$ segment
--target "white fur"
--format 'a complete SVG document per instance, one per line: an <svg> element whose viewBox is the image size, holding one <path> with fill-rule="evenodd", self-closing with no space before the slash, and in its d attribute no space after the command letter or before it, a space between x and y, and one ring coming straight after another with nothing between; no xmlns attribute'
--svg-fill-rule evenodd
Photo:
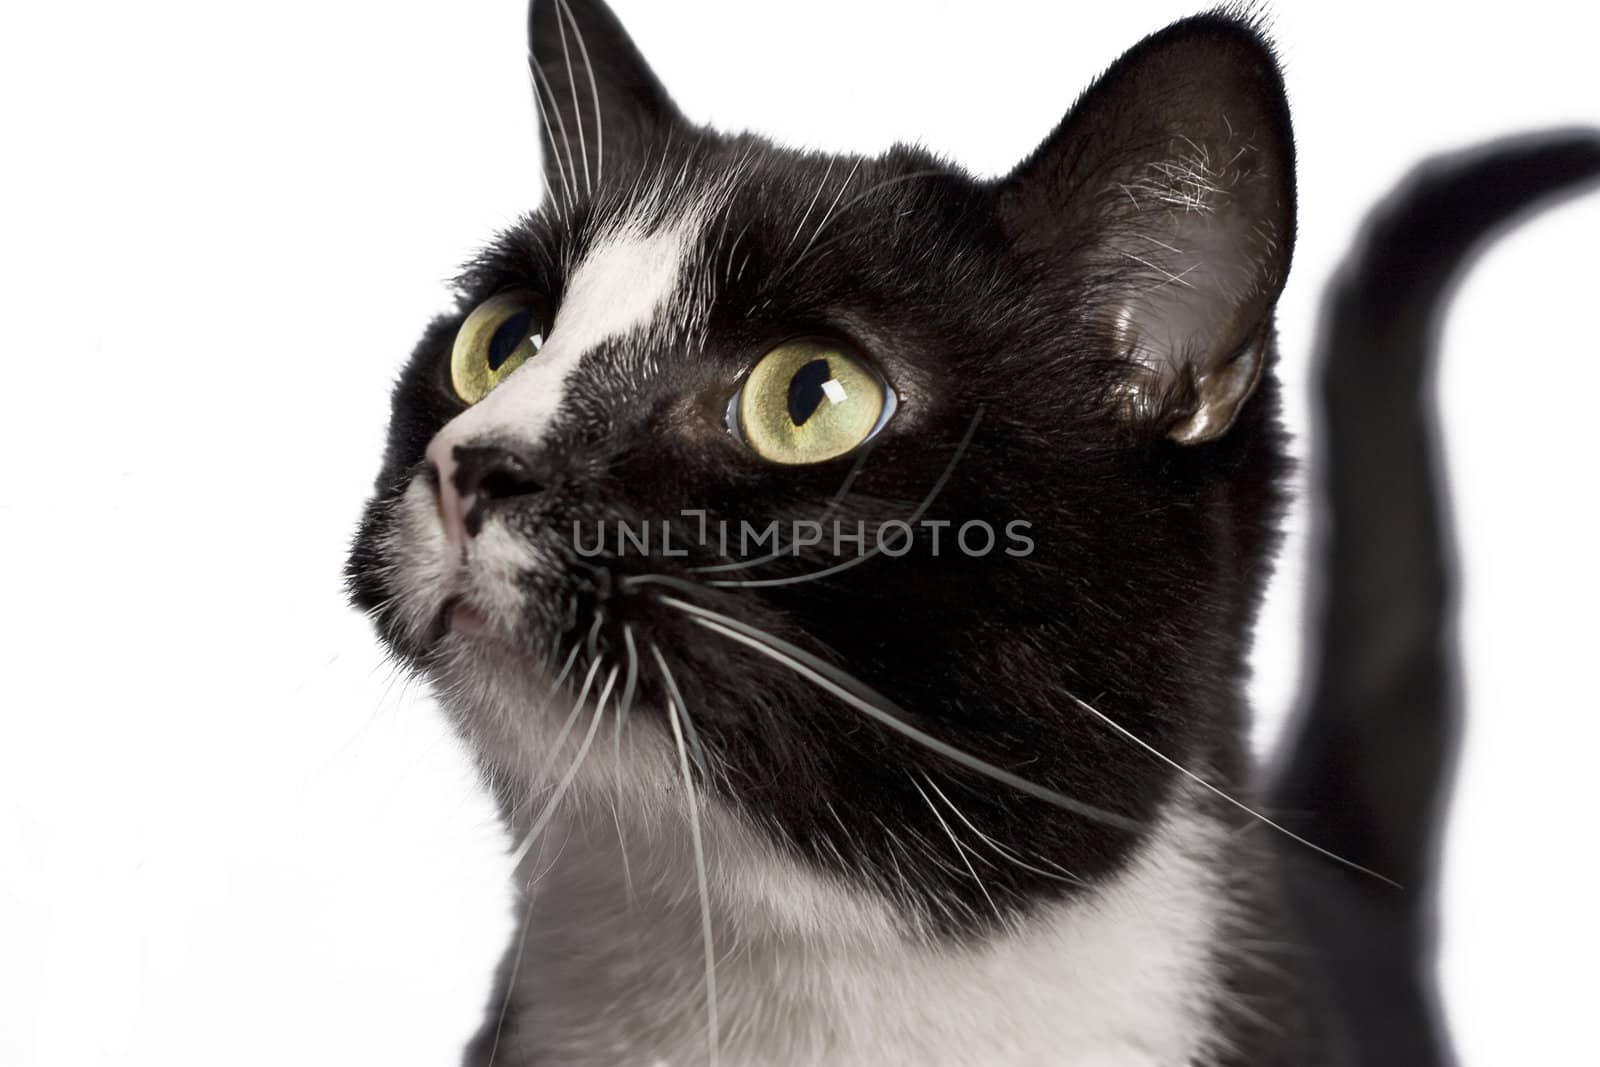
<svg viewBox="0 0 1600 1067"><path fill-rule="evenodd" d="M818 875L783 856L727 809L705 808L718 962L722 1063L747 1067L911 1067L1185 1067L1211 1052L1216 930L1226 918L1214 858L1223 852L1222 829L1193 812L1193 797L1175 799L1153 835L1121 874L1078 899L1052 907L968 948L926 938L895 909L837 880ZM529 857L521 874L535 884L526 918L525 954L511 1007L520 1022L504 1063L521 1057L579 1067L698 1067L707 1059L699 919L680 791L653 752L630 767L596 768L543 848ZM602 800L601 780L618 771L620 791Z"/></svg>
<svg viewBox="0 0 1600 1067"><path fill-rule="evenodd" d="M448 551L446 537L439 518L437 496L424 479L416 478L407 486L406 491L390 505L394 513L384 548L385 580L394 591L392 604L409 637L420 638L434 622L442 605L451 592L457 568L456 557Z"/></svg>
<svg viewBox="0 0 1600 1067"><path fill-rule="evenodd" d="M510 374L500 385L441 429L427 448L428 459L445 475L453 468L453 448L486 439L511 439L536 449L562 405L567 385L587 355L604 342L648 329L654 321L669 317L676 296L683 291L692 248L702 225L701 213L692 210L673 222L650 229L638 219L621 222L596 239L572 270L553 325L540 352Z"/></svg>

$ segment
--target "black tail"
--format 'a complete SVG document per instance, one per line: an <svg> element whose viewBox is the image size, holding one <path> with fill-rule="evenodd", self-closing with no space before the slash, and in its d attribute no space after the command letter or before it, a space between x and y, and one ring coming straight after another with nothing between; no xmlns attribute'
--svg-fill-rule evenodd
<svg viewBox="0 0 1600 1067"><path fill-rule="evenodd" d="M1310 674L1300 715L1269 779L1267 802L1289 825L1330 850L1403 884L1403 891L1329 864L1292 859L1291 900L1330 984L1328 992L1351 1040L1339 1062L1425 1067L1452 1062L1434 988L1436 862L1461 716L1456 663L1454 557L1432 408L1432 370L1444 309L1475 252L1529 211L1600 177L1600 130L1565 130L1505 141L1427 162L1376 211L1336 279L1324 306L1317 363L1321 384L1320 482L1322 526L1316 549L1320 599Z"/></svg>

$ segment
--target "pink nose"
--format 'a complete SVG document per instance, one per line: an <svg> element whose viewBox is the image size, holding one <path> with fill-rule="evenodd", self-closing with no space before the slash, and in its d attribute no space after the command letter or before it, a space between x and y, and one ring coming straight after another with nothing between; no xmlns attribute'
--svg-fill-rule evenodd
<svg viewBox="0 0 1600 1067"><path fill-rule="evenodd" d="M438 496L438 507L442 525L451 544L458 549L464 547L466 537L463 514L464 510L463 498L456 485L456 462L454 456L455 444L443 434L435 436L426 449L426 458L436 477Z"/></svg>
<svg viewBox="0 0 1600 1067"><path fill-rule="evenodd" d="M469 539L479 534L487 510L493 502L536 494L546 488L529 457L509 447L495 444L460 444L442 432L428 446L425 457L437 476L440 518L448 539L457 549L464 549Z"/></svg>

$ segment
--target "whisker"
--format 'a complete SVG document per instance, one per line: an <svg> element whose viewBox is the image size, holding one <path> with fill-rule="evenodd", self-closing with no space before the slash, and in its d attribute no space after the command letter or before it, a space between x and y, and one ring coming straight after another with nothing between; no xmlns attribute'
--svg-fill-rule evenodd
<svg viewBox="0 0 1600 1067"><path fill-rule="evenodd" d="M572 651L564 662L563 667L554 680L545 699L546 705L564 683L570 673L578 655L578 649L575 645ZM559 656L559 642L557 642L555 651Z"/></svg>
<svg viewBox="0 0 1600 1067"><path fill-rule="evenodd" d="M635 901L635 891L627 849L626 836L622 825L616 791L614 790L610 800L610 806L618 842L623 875L625 896L631 907Z"/></svg>
<svg viewBox="0 0 1600 1067"><path fill-rule="evenodd" d="M1400 884L1381 874L1333 852L1308 840L1253 809L1174 760L1074 694L1067 692L1066 696L1081 709L1087 712L1122 736L1182 775L1228 803L1296 842L1348 868L1369 876L1397 889L1403 888Z"/></svg>
<svg viewBox="0 0 1600 1067"><path fill-rule="evenodd" d="M590 177L584 130L584 124L581 114L581 104L578 99L577 85L571 61L565 25L558 10L556 22L561 41L562 51L568 79L569 89L574 107L574 117L578 130L583 168L587 191L592 196L593 186ZM561 9L565 9L565 3L559 0Z"/></svg>
<svg viewBox="0 0 1600 1067"><path fill-rule="evenodd" d="M822 193L827 181L831 174L835 160L830 158L824 173L813 196L795 231L786 247L792 247L798 237Z"/></svg>
<svg viewBox="0 0 1600 1067"><path fill-rule="evenodd" d="M1177 274L1139 255L1123 250L1121 254L1127 259L1137 262L1153 271L1164 276L1164 281L1159 284L1176 283L1191 289L1195 288L1193 283L1184 280L1183 274ZM1190 272L1185 270L1184 274Z"/></svg>
<svg viewBox="0 0 1600 1067"><path fill-rule="evenodd" d="M561 137L561 146L566 147L567 167L561 167L559 157L559 148L556 144L554 135L550 136L552 151L557 156L558 168L567 191L569 205L576 206L576 169L573 163L570 141L560 109L556 102L555 95L539 63L535 60L530 64L536 80L536 87L541 87L550 100L550 111L554 113L556 127ZM551 133L548 117L541 103L541 113L546 122L546 134ZM569 171L572 179L570 186L567 181Z"/></svg>
<svg viewBox="0 0 1600 1067"><path fill-rule="evenodd" d="M664 574L625 575L621 583L624 589L630 590L639 585L661 585L693 595L705 592L707 587L696 582Z"/></svg>
<svg viewBox="0 0 1600 1067"><path fill-rule="evenodd" d="M811 254L819 256L833 245L843 243L855 235L871 231L881 231L883 227L883 218L875 218L870 221L833 235L827 240L816 245ZM917 213L915 209L908 208L896 212L891 218L897 220ZM780 274L767 285L775 284L783 278L785 274Z"/></svg>
<svg viewBox="0 0 1600 1067"><path fill-rule="evenodd" d="M924 774L922 779L950 809L955 816L984 843L1003 858L1020 868L1050 879L1081 886L1086 884L1082 879L1051 861L1045 860L1062 873L1057 874L1032 865L1022 860L1011 850L974 825L971 821L937 785L930 777Z"/></svg>
<svg viewBox="0 0 1600 1067"><path fill-rule="evenodd" d="M818 517L818 521L825 519L845 498L860 472L871 449L870 443L862 448L856 460L852 465L840 487L825 505ZM785 554L780 546L765 556L750 560L738 560L720 564L689 568L690 573L716 573L758 566L779 558Z"/></svg>
<svg viewBox="0 0 1600 1067"><path fill-rule="evenodd" d="M997 766L937 738L910 724L907 713L877 692L810 653L746 623L714 611L664 595L658 598L661 602L690 614L696 623L766 655L885 726L949 760L1042 801L1100 823L1135 832L1141 824L1132 818L1074 799Z"/></svg>
<svg viewBox="0 0 1600 1067"><path fill-rule="evenodd" d="M754 220L751 220L740 230L728 252L724 274L723 284L727 287L731 282L734 257L740 244L747 233Z"/></svg>
<svg viewBox="0 0 1600 1067"><path fill-rule="evenodd" d="M669 692L668 715L674 737L690 820L690 827L699 895L704 956L708 1034L708 1065L717 1067L720 1057L720 1040L717 996L715 956L706 864L696 794L693 786L683 728L688 719L686 707L680 715L681 695L670 670L658 647L652 641L651 651L661 671Z"/></svg>
<svg viewBox="0 0 1600 1067"><path fill-rule="evenodd" d="M677 701L679 706L686 709L687 705L672 673L653 641L650 649L660 668L670 698ZM709 776L710 768L692 723L685 712L684 723L685 730L690 746L694 750L695 764L703 774Z"/></svg>
<svg viewBox="0 0 1600 1067"><path fill-rule="evenodd" d="M625 719L631 710L635 693L638 671L638 653L630 624L624 624L624 642L627 655L627 666L623 690L618 706L614 734L614 754L617 762L620 766L620 739Z"/></svg>
<svg viewBox="0 0 1600 1067"><path fill-rule="evenodd" d="M571 764L521 843L513 854L513 866L518 865L547 826L576 777L599 729L603 716L604 704L618 673L617 668L613 667L600 695L588 729ZM583 707L581 696L578 708ZM585 695L588 687L586 682Z"/></svg>
<svg viewBox="0 0 1600 1067"><path fill-rule="evenodd" d="M524 909L517 940L517 947L507 979L506 989L497 1017L494 1036L486 1067L493 1067L501 1043L504 1026L526 949L527 934L535 901L534 895L528 891L528 901ZM575 645L541 705L541 711L564 683L576 660L579 648ZM568 722L568 727L582 704L578 704ZM513 816L523 808L525 804L519 804Z"/></svg>
<svg viewBox="0 0 1600 1067"><path fill-rule="evenodd" d="M958 857L972 879L977 885L994 914L998 922L1004 924L1004 918L985 884L968 858L968 848L959 840L930 797L913 778L912 783L956 849Z"/></svg>
<svg viewBox="0 0 1600 1067"><path fill-rule="evenodd" d="M599 668L599 662L595 661L586 676L578 697L548 751L545 760L533 780L541 783L549 773L576 721L580 714L593 680ZM580 649L575 645L561 674L548 692L543 703L534 714L542 714L563 683L575 660ZM512 817L518 816L533 800L532 795L513 810Z"/></svg>
<svg viewBox="0 0 1600 1067"><path fill-rule="evenodd" d="M814 245L818 235L825 228L859 169L862 161L857 159L827 211L802 250L789 267L785 269L785 273L797 267Z"/></svg>
<svg viewBox="0 0 1600 1067"><path fill-rule="evenodd" d="M925 169L889 178L876 183L850 199L828 220L818 227L812 238L813 243L819 238L829 224L845 216L851 208L873 194L891 186L915 179L927 177L950 177L952 172L940 169ZM781 281L794 264L775 275L767 285L773 285Z"/></svg>
<svg viewBox="0 0 1600 1067"><path fill-rule="evenodd" d="M882 543L875 543L871 549L857 556L821 570L800 575L763 579L713 580L706 584L716 587L752 588L784 586L825 578L855 567L878 555L882 550ZM980 404L950 460L924 499L904 522L909 526L914 526L926 512L946 484L969 445L986 408Z"/></svg>
<svg viewBox="0 0 1600 1067"><path fill-rule="evenodd" d="M638 657L631 624L624 624L624 641L627 653L627 664L623 690L616 706L613 736L613 752L614 766L620 769L622 764L621 741L625 719L631 711L637 681ZM631 905L634 900L634 890L624 831L621 822L616 789L611 798L612 815L617 834L627 896Z"/></svg>
<svg viewBox="0 0 1600 1067"><path fill-rule="evenodd" d="M592 63L588 54L583 34L575 16L566 0L559 0L562 9L572 26L574 32L590 84L597 130L596 136L597 152L595 181L603 187L603 123L602 110Z"/></svg>
<svg viewBox="0 0 1600 1067"><path fill-rule="evenodd" d="M504 1025L509 1012L509 1008L526 950L528 932L537 898L531 888L544 878L559 862L566 845L564 840L554 859L530 879L523 890L526 900L516 942L516 951L510 971L507 976L506 989L497 1018L494 1039L486 1067L493 1067L501 1043ZM543 844L541 844L541 860L543 857Z"/></svg>
<svg viewBox="0 0 1600 1067"><path fill-rule="evenodd" d="M527 936L535 900L535 895L529 891L517 942L517 948L507 979L506 988L497 1017L494 1037L486 1067L493 1067L501 1044L502 1034L526 948Z"/></svg>

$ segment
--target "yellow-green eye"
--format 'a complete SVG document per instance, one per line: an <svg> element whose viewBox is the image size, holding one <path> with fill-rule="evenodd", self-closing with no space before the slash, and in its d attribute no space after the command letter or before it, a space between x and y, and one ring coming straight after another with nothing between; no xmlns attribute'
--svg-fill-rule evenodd
<svg viewBox="0 0 1600 1067"><path fill-rule="evenodd" d="M501 293L486 300L469 314L457 332L451 352L450 370L452 386L460 399L468 405L476 403L502 380L542 347L544 330L537 297L526 289Z"/></svg>
<svg viewBox="0 0 1600 1067"><path fill-rule="evenodd" d="M818 463L848 453L874 435L893 413L896 398L883 380L867 363L842 351L839 345L818 341L796 339L771 350L756 364L729 406L729 428L758 455L771 462L789 465Z"/></svg>

